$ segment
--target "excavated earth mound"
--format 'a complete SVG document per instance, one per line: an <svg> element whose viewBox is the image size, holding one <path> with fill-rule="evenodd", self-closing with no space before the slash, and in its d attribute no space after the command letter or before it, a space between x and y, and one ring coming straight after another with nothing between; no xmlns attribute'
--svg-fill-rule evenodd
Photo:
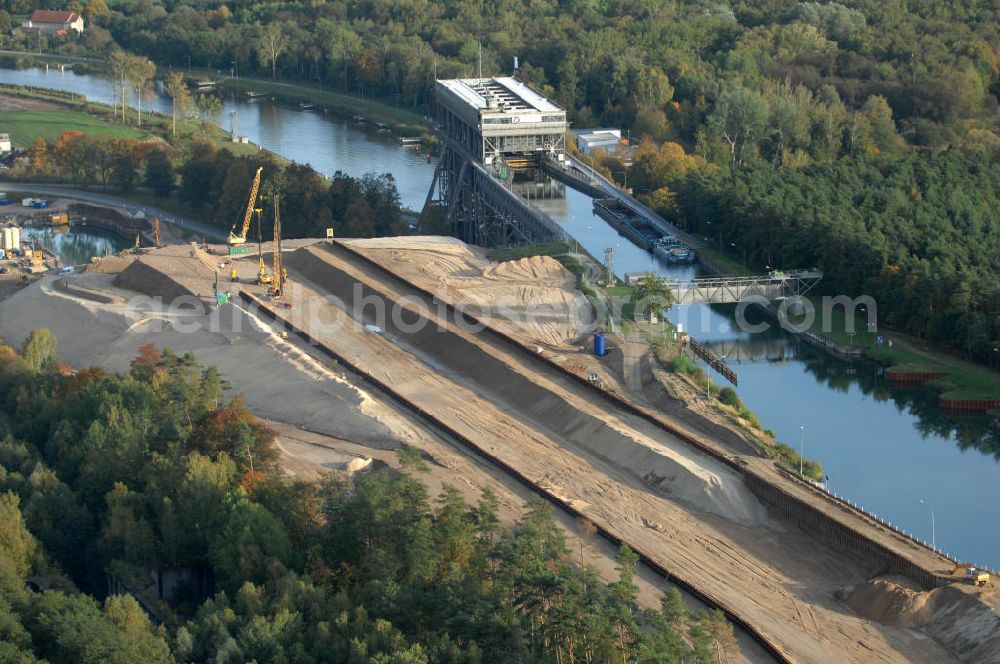
<svg viewBox="0 0 1000 664"><path fill-rule="evenodd" d="M431 236L346 240L341 242L425 290L475 316L483 318L530 343L553 346L573 344L593 329L589 304L584 296L575 289L575 277L556 260L547 256L536 256L493 264L474 248L454 238Z"/></svg>
<svg viewBox="0 0 1000 664"><path fill-rule="evenodd" d="M874 579L846 591L846 603L859 614L877 622L896 627L922 629L936 640L965 661L980 664L1000 664L1000 618L996 614L997 590L990 588L981 590L968 586L952 585L927 591L921 589L906 577L887 576Z"/></svg>
<svg viewBox="0 0 1000 664"><path fill-rule="evenodd" d="M114 285L158 299L164 307L176 306L208 312L204 301L212 297L217 274L216 259L192 245L173 245L153 250L138 257L115 278Z"/></svg>

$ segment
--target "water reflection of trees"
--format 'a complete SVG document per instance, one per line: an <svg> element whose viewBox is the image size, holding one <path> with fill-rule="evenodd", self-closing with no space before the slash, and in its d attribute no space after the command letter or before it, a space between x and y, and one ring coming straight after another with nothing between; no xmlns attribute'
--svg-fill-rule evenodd
<svg viewBox="0 0 1000 664"><path fill-rule="evenodd" d="M103 255L105 248L112 254L130 245L127 240L116 235L91 228L82 231L79 227L74 227L68 232L56 232L51 229L28 228L24 230L25 239L34 242L40 242L42 246L59 256L68 265L88 263L91 257Z"/></svg>
<svg viewBox="0 0 1000 664"><path fill-rule="evenodd" d="M952 413L941 409L938 405L938 394L932 390L895 387L889 383L878 365L865 361L848 361L839 359L803 344L799 351L799 358L808 372L823 386L844 393L853 385L858 386L864 394L880 402L892 401L899 413L908 413L916 418L915 428L924 437L937 436L947 440L953 439L961 450L974 449L1000 460L1000 438L998 434L999 418L983 414Z"/></svg>

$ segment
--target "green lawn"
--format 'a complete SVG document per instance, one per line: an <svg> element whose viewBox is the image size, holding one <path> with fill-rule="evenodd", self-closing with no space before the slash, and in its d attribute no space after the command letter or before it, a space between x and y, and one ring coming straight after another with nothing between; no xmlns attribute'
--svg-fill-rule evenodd
<svg viewBox="0 0 1000 664"><path fill-rule="evenodd" d="M149 133L134 128L115 125L81 111L61 109L53 110L0 112L0 132L10 134L14 147L30 147L36 138L40 135L50 142L55 140L60 134L68 130L77 130L92 135L101 135L125 138L145 138Z"/></svg>
<svg viewBox="0 0 1000 664"><path fill-rule="evenodd" d="M964 360L954 355L929 348L918 340L898 331L874 328L867 330L867 318L857 314L854 322L855 336L849 335L843 307L834 308L826 325L819 297L812 298L816 311L816 317L810 329L844 345L862 347L867 356L879 362L899 369L920 372L938 372L946 375L933 382L948 398L963 399L1000 399L1000 373L978 364ZM877 342L879 335L884 339L882 345ZM890 338L893 342L893 348L887 346Z"/></svg>
<svg viewBox="0 0 1000 664"><path fill-rule="evenodd" d="M506 247L494 249L488 252L489 258L499 261L517 260L522 258L536 256L557 256L569 253L570 247L566 243L559 241L547 242L529 245Z"/></svg>
<svg viewBox="0 0 1000 664"><path fill-rule="evenodd" d="M321 108L325 107L341 115L360 115L371 121L382 122L390 126L397 133L416 136L430 134L426 120L420 114L404 108L397 108L384 102L367 99L326 88L307 85L301 82L283 83L251 78L220 78L212 72L204 72L204 78L218 79L221 88L241 92L250 91L268 94L288 103L311 103ZM191 75L197 76L200 72L196 69Z"/></svg>

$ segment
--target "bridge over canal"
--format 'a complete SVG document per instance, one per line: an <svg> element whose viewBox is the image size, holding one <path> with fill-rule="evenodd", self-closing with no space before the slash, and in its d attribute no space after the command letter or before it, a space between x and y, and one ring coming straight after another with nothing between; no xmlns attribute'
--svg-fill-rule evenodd
<svg viewBox="0 0 1000 664"><path fill-rule="evenodd" d="M726 304L753 301L764 304L785 298L804 296L819 282L823 275L821 271L813 269L777 272L759 276L715 277L673 282L669 284L674 297L674 303L679 305L696 304ZM633 285L651 273L629 273L625 275L626 284Z"/></svg>

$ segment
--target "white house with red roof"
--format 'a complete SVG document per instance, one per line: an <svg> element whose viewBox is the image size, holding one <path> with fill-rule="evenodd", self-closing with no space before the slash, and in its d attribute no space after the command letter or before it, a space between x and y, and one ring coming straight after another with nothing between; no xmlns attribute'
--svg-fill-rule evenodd
<svg viewBox="0 0 1000 664"><path fill-rule="evenodd" d="M35 10L23 24L22 28L38 30L44 33L65 36L72 30L82 34L84 30L84 22L82 16L76 12L66 11Z"/></svg>

